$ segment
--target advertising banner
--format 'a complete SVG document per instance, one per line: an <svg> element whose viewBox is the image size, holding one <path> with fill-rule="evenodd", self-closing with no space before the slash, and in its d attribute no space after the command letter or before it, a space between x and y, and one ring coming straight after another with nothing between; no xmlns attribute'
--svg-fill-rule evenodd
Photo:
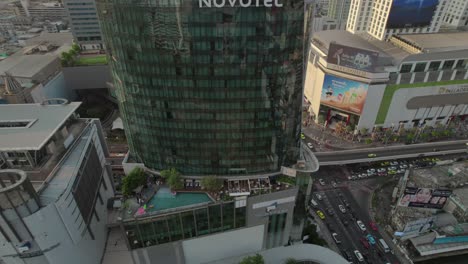
<svg viewBox="0 0 468 264"><path fill-rule="evenodd" d="M357 114L361 114L366 98L368 89L368 85L363 83L358 82L337 77L330 75L326 75L324 81L322 89L321 100L321 104Z"/></svg>
<svg viewBox="0 0 468 264"><path fill-rule="evenodd" d="M442 209L446 202L448 198L453 192L450 190L445 190L425 188L407 187L405 190L398 203L399 206L410 207L417 207L437 209Z"/></svg>
<svg viewBox="0 0 468 264"><path fill-rule="evenodd" d="M333 64L346 67L363 71L372 72L374 71L377 63L379 53L378 52L351 47L333 43L330 43L329 49L328 51L327 62Z"/></svg>
<svg viewBox="0 0 468 264"><path fill-rule="evenodd" d="M408 222L405 226L404 231L403 229L404 236L412 235L416 235L427 231L434 226L435 217L429 217L427 218L422 218L415 221Z"/></svg>
<svg viewBox="0 0 468 264"><path fill-rule="evenodd" d="M422 27L429 26L438 4L440 0L394 0L391 8L387 22L387 28L394 28L417 27Z"/></svg>

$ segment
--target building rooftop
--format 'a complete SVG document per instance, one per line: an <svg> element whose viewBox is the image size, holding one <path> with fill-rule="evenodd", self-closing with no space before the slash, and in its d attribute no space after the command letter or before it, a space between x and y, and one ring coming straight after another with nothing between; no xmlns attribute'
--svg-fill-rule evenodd
<svg viewBox="0 0 468 264"><path fill-rule="evenodd" d="M42 32L41 35L35 37L27 40L25 42L27 46L41 44L45 42L58 46L67 45L71 46L73 42L73 36L71 32L64 32L56 33Z"/></svg>
<svg viewBox="0 0 468 264"><path fill-rule="evenodd" d="M453 33L443 33L421 34L411 34L399 35L399 38L409 42L423 50L424 53L438 52L459 50L468 49L468 32L455 32Z"/></svg>
<svg viewBox="0 0 468 264"><path fill-rule="evenodd" d="M0 105L0 150L6 151L25 150L39 150L54 134L78 108L82 104L79 102L72 102L68 104L58 105L24 104L18 104Z"/></svg>
<svg viewBox="0 0 468 264"><path fill-rule="evenodd" d="M452 198L457 200L463 205L467 208L468 208L468 187L464 187L466 188L462 188L456 189L453 191ZM468 182L468 179L467 180Z"/></svg>
<svg viewBox="0 0 468 264"><path fill-rule="evenodd" d="M263 256L265 263L274 264L280 264L284 263L289 258L293 258L300 263L311 263L324 264L326 263L341 264L350 263L347 261L337 253L327 248L316 245L310 244L298 244L293 246L278 247L258 252L257 253ZM232 258L226 259L210 262L208 263L212 264L235 264L240 263L245 256L240 256Z"/></svg>
<svg viewBox="0 0 468 264"><path fill-rule="evenodd" d="M347 31L343 30L331 30L325 31L316 32L313 37L313 41L318 40L322 45L322 51L327 54L329 45L332 42L343 45L377 52L379 53L378 66L391 66L396 63L400 61L405 57L409 55L409 53L387 42L379 41L370 38L366 38L366 36L362 35L353 34Z"/></svg>
<svg viewBox="0 0 468 264"><path fill-rule="evenodd" d="M413 173L409 177L407 185L408 187L431 188L435 188L446 187L452 189L461 187L465 185L468 181L468 160L463 162L457 162L447 165L435 166L431 168L417 169L413 170Z"/></svg>
<svg viewBox="0 0 468 264"><path fill-rule="evenodd" d="M54 61L58 59L56 55L45 54L47 55L25 55L17 56L13 55L1 61L0 62L0 76L5 74L5 72L9 72L12 76L16 77L25 78L31 78L41 71L45 67Z"/></svg>

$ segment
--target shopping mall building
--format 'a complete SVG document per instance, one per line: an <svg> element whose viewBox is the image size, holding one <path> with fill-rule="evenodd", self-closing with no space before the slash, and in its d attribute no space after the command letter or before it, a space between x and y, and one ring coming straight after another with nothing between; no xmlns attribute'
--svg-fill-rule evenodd
<svg viewBox="0 0 468 264"><path fill-rule="evenodd" d="M367 38L344 31L323 31L315 34L311 41L304 92L307 109L316 122L322 123L333 129L336 124L341 121L358 129L365 128L371 129L377 126L397 128L402 125L407 128L424 125L447 124L456 117L466 118L468 111L468 32L450 33L393 35L388 42Z"/></svg>

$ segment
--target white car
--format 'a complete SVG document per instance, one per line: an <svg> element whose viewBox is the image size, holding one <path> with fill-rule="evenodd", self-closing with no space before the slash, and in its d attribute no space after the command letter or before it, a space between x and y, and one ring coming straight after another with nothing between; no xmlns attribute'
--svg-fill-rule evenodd
<svg viewBox="0 0 468 264"><path fill-rule="evenodd" d="M386 172L386 168L380 168L376 171L379 173L381 173Z"/></svg>
<svg viewBox="0 0 468 264"><path fill-rule="evenodd" d="M360 178L364 178L368 177L368 174L366 173L362 173L357 176Z"/></svg>
<svg viewBox="0 0 468 264"><path fill-rule="evenodd" d="M325 185L325 181L323 179L319 179L319 181L320 185L324 186Z"/></svg>
<svg viewBox="0 0 468 264"><path fill-rule="evenodd" d="M365 226L361 220L357 220L356 222L361 231L365 232L367 230Z"/></svg>
<svg viewBox="0 0 468 264"><path fill-rule="evenodd" d="M389 165L393 166L397 166L400 164L396 161L393 161L389 163L391 164Z"/></svg>
<svg viewBox="0 0 468 264"><path fill-rule="evenodd" d="M387 169L390 171L397 171L397 167L393 166L392 166Z"/></svg>
<svg viewBox="0 0 468 264"><path fill-rule="evenodd" d="M408 168L408 165L404 164L402 164L398 167L400 167L400 169L404 169Z"/></svg>
<svg viewBox="0 0 468 264"><path fill-rule="evenodd" d="M312 143L308 142L310 143L307 143L307 146L311 149L315 148L313 147Z"/></svg>
<svg viewBox="0 0 468 264"><path fill-rule="evenodd" d="M367 172L368 173L374 173L377 171L375 169L371 168L372 169L368 169Z"/></svg>
<svg viewBox="0 0 468 264"><path fill-rule="evenodd" d="M338 234L336 233L332 233L332 236L336 243L336 244L340 244L341 242L338 237Z"/></svg>
<svg viewBox="0 0 468 264"><path fill-rule="evenodd" d="M334 181L331 182L331 183L334 188L338 187L337 186L337 183Z"/></svg>
<svg viewBox="0 0 468 264"><path fill-rule="evenodd" d="M338 205L339 208L342 213L346 213L346 210L344 206L340 204L341 205Z"/></svg>
<svg viewBox="0 0 468 264"><path fill-rule="evenodd" d="M403 174L407 171L404 169L400 169L395 172L398 174Z"/></svg>
<svg viewBox="0 0 468 264"><path fill-rule="evenodd" d="M321 195L317 193L316 196L319 201L321 201L323 199Z"/></svg>
<svg viewBox="0 0 468 264"><path fill-rule="evenodd" d="M364 259L361 253L357 250L355 250L354 253L359 262L363 262L364 260Z"/></svg>

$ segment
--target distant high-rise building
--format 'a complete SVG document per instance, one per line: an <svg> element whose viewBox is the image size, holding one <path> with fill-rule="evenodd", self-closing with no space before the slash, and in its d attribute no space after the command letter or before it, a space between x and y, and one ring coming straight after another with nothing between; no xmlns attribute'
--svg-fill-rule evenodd
<svg viewBox="0 0 468 264"><path fill-rule="evenodd" d="M100 26L96 8L95 0L63 0L64 5L67 12L70 18L70 26L75 40L80 46L82 50L100 50L104 48Z"/></svg>
<svg viewBox="0 0 468 264"><path fill-rule="evenodd" d="M351 1L352 0L329 0L328 7L327 17L330 18L335 19L337 24L338 24L338 29L345 29L346 24L348 17Z"/></svg>
<svg viewBox="0 0 468 264"><path fill-rule="evenodd" d="M463 27L467 27L468 25L468 1L449 1L447 5L448 5L447 10L443 18L443 24L444 24L450 27L454 27L458 28Z"/></svg>
<svg viewBox="0 0 468 264"><path fill-rule="evenodd" d="M442 18L446 11L448 0L423 0L417 1L395 0L352 0L347 23L347 30L352 33L366 33L375 38L381 40L389 38L395 34L435 33L439 31L442 22Z"/></svg>
<svg viewBox="0 0 468 264"><path fill-rule="evenodd" d="M276 0L266 6L252 1L250 6L237 4L233 6L227 0L222 8L218 1L183 0L160 1L98 0L97 3L115 85L132 158L155 170L161 170L174 167L185 175L197 175L210 174L223 175L273 173L280 171L281 166L292 166L299 158L302 97L305 11L303 1Z"/></svg>

